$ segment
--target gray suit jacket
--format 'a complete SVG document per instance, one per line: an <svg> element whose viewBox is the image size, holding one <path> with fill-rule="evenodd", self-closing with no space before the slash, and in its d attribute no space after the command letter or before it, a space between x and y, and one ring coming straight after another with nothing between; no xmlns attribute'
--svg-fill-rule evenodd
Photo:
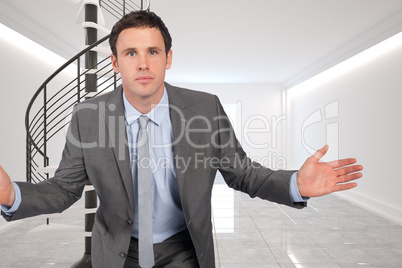
<svg viewBox="0 0 402 268"><path fill-rule="evenodd" d="M134 215L133 184L131 175L122 97L122 88L120 87L112 92L79 104L75 107L60 165L53 178L36 184L18 182L22 195L22 204L12 217L4 216L8 220L15 220L40 214L61 212L70 206L81 197L86 182L89 178L96 190L100 203L96 213L92 236L92 267L119 268L123 267L129 246ZM216 173L219 170L228 185L237 190L247 193L252 197L258 197L291 206L301 208L304 204L292 204L289 195L289 182L292 171L273 171L249 160L236 139L228 119L217 97L213 95L175 87L166 84L169 98L170 112L174 135L174 152L178 184L182 206L188 229L195 247L200 267L205 268L215 267L211 217L211 193Z"/></svg>

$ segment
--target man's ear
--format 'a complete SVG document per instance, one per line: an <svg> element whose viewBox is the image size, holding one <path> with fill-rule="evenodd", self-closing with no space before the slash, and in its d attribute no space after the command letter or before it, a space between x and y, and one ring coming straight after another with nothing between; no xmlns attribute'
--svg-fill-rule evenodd
<svg viewBox="0 0 402 268"><path fill-rule="evenodd" d="M170 68L172 64L172 50L168 50L170 51L168 52L167 57L166 70L170 69Z"/></svg>
<svg viewBox="0 0 402 268"><path fill-rule="evenodd" d="M111 56L111 60L113 69L115 73L119 73L120 72L119 69L117 57L112 53Z"/></svg>

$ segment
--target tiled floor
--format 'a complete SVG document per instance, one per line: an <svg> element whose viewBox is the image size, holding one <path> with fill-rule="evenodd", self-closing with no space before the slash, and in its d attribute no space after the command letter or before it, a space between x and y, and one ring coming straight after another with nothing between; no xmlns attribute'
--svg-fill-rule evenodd
<svg viewBox="0 0 402 268"><path fill-rule="evenodd" d="M299 210L258 199L252 199L248 196L234 191L228 188L218 180L214 190L213 209L216 238L217 267L225 268L300 267L306 268L317 267L396 267L402 267L402 226L378 216L333 195L311 199L307 208Z"/></svg>
<svg viewBox="0 0 402 268"><path fill-rule="evenodd" d="M298 210L257 199L252 199L246 195L230 189L218 179L214 189L213 200L213 223L215 228L216 266L222 268L244 268L297 267L309 268L314 267L332 268L339 267L402 267L402 226L371 213L333 195L310 200L307 208ZM50 217L50 225L46 226L46 218L42 217L11 223L0 220L0 268L18 267L36 267L44 268L55 267L69 267L81 257L84 249L83 216L81 209L84 203L80 201L72 210L59 215Z"/></svg>

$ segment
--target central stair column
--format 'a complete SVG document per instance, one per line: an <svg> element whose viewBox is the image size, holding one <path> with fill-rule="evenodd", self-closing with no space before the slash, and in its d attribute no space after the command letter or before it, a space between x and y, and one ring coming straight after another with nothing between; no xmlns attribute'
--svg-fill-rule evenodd
<svg viewBox="0 0 402 268"><path fill-rule="evenodd" d="M86 268L92 267L91 258L91 236L85 236L85 250L82 259L73 264L72 268ZM85 194L85 209L92 209L97 207L97 196L95 191L92 186L92 183L88 180L86 189ZM91 4L85 4L84 8L85 10L85 22L92 22L96 24L98 23L98 6ZM97 75L92 72L85 74L85 92L97 92ZM96 51L88 51L85 56L85 70L92 70L97 68L97 58L98 56ZM94 43L98 40L98 36L97 29L88 27L85 30L85 45L90 45ZM92 232L93 225L94 223L95 213L85 213L85 232Z"/></svg>

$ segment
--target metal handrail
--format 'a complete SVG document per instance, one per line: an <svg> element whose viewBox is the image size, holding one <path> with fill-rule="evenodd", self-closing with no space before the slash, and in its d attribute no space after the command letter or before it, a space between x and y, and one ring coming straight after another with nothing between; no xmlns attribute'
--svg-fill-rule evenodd
<svg viewBox="0 0 402 268"><path fill-rule="evenodd" d="M29 129L29 114L34 103L39 95L50 81L65 69L71 64L77 60L77 59L96 46L97 46L102 43L106 40L109 39L110 35L107 35L101 39L91 45L77 54L72 58L69 60L59 68L50 76L45 80L39 88L34 94L30 102L29 102L25 116L25 127L28 132ZM32 138L29 132L27 134L29 138Z"/></svg>
<svg viewBox="0 0 402 268"><path fill-rule="evenodd" d="M26 171L27 181L31 181L33 173L32 170L40 166L36 162L33 167L32 158L38 154L42 156L44 160L43 166L48 166L49 162L49 158L46 151L46 143L56 134L65 127L66 124L60 125L69 114L65 114L62 118L63 114L76 103L85 98L86 94L80 93L86 88L80 88L79 84L83 83L84 79L81 80L80 77L85 75L88 71L81 73L81 69L80 64L77 64L77 77L70 82L64 87L53 95L51 98L47 99L47 85L64 70L77 61L84 55L95 47L109 39L110 35L107 35L78 53L59 68L51 75L46 79L34 94L28 105L25 115L26 141L27 143L27 169ZM44 106L39 109L35 115L30 119L32 108L42 93L44 94L43 99ZM75 82L78 84L72 88L72 89L62 93L60 93ZM62 106L76 97L76 101L66 107ZM45 179L42 175L39 174L39 178L35 175L36 179ZM57 104L58 105L53 111L49 112L50 109ZM46 107L52 100L56 101L48 107ZM57 103L67 96L67 100L62 101L62 103ZM61 112L56 112L59 107L63 107ZM49 117L55 115L52 119L48 121ZM54 125L50 126L54 121L58 121ZM60 94L57 99L54 98L58 94ZM70 94L73 90L77 93ZM102 79L101 75L98 79ZM109 71L112 71L111 66Z"/></svg>
<svg viewBox="0 0 402 268"><path fill-rule="evenodd" d="M122 3L118 2L119 1L105 0L100 0L99 2L101 7L117 18L119 19L120 18L130 10L150 10L150 0L145 0L145 7L144 4L142 0L140 5L139 5L133 1L122 1Z"/></svg>

